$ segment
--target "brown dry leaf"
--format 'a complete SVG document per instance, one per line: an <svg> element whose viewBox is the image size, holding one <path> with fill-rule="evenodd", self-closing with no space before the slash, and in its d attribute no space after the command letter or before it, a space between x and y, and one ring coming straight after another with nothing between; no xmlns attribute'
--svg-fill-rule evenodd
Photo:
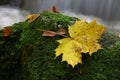
<svg viewBox="0 0 120 80"><path fill-rule="evenodd" d="M61 28L56 32L54 31L49 30L39 29L36 30L43 31L42 37L43 36L54 36L59 35L64 37L68 37L63 34L66 34L67 32L65 29Z"/></svg>
<svg viewBox="0 0 120 80"><path fill-rule="evenodd" d="M35 20L41 15L39 14L34 14L26 16L27 20L28 18L28 23L31 23Z"/></svg>
<svg viewBox="0 0 120 80"><path fill-rule="evenodd" d="M3 36L5 36L6 37L11 35L11 30L10 26L6 26L8 27L4 27L3 32Z"/></svg>
<svg viewBox="0 0 120 80"><path fill-rule="evenodd" d="M44 36L56 36L56 32L48 30L44 31L45 32L41 35Z"/></svg>
<svg viewBox="0 0 120 80"><path fill-rule="evenodd" d="M56 6L53 5L52 10L54 13L59 13L59 12L56 7Z"/></svg>

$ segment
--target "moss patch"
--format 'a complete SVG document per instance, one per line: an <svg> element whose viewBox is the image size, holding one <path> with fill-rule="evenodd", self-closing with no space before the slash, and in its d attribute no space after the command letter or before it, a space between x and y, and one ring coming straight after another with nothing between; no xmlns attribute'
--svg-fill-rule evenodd
<svg viewBox="0 0 120 80"><path fill-rule="evenodd" d="M49 37L43 37L42 35L43 31L39 31L36 29L42 29L56 31L61 27L65 29L67 29L68 25L72 25L75 21L78 18L74 18L60 14L49 12L42 12L38 18L33 22L30 25L27 21L12 25L11 28L12 28L12 32L11 36L7 38L3 37L2 30L0 32L0 66L1 64L0 68L0 79L3 80L31 80L89 80L118 80L120 79L119 74L120 76L120 63L119 65L120 59L120 45L119 38L117 37L113 34L107 32L105 33L100 41L104 48L103 50L100 50L91 56L83 54L83 64L81 65L82 64L76 65L74 69L69 65L65 62L61 62L61 56L63 55L60 56L56 59L54 59L55 55L54 54L54 49L58 46L58 42L55 41L62 38L61 36Z"/></svg>

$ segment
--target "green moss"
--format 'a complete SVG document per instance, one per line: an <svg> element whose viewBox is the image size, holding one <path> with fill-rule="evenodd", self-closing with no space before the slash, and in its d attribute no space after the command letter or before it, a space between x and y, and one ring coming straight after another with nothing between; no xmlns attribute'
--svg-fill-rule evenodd
<svg viewBox="0 0 120 80"><path fill-rule="evenodd" d="M119 80L120 70L119 72L120 67L120 63L119 65L120 59L120 45L119 38L117 37L113 34L106 32L102 37L101 41L100 41L103 46L104 49L100 50L92 55L92 56L87 55L89 54L83 54L83 65L79 64L74 67L76 68L72 68L72 66L67 64L66 62L61 62L61 57L62 55L58 57L55 59L54 50L58 45L59 44L55 41L62 38L61 36L47 37L43 37L42 35L43 31L39 31L36 29L40 29L56 31L61 27L65 29L67 29L69 25L73 24L77 18L74 18L60 14L49 12L42 12L39 17L35 21L30 24L29 25L27 21L21 23L15 24L11 27L12 29L12 34L9 39L5 39L2 35L2 29L0 32L0 51L3 53L0 53L0 66L1 64L0 68L0 79L3 80L17 80L18 75L20 76L18 80L89 80ZM7 71L12 72L12 75L11 73L7 73ZM8 60L4 59L8 55L7 59ZM3 69L3 66L7 66L5 67ZM8 62L10 63L8 65L7 61ZM4 57L3 59L2 61L2 57Z"/></svg>
<svg viewBox="0 0 120 80"><path fill-rule="evenodd" d="M21 59L22 48L20 44L19 39L21 35L22 29L22 25L24 25L24 23L17 23L19 24L15 24L10 28L12 28L12 32L10 37L3 37L3 33L1 29L0 32L0 79L3 80L12 80L16 79L17 80L21 80L22 78L22 76L19 76L22 70Z"/></svg>

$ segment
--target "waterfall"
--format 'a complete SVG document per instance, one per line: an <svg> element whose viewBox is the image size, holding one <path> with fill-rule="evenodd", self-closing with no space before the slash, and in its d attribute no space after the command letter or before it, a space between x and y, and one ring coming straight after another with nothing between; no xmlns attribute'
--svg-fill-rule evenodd
<svg viewBox="0 0 120 80"><path fill-rule="evenodd" d="M25 3L24 8L28 10L32 10L30 11L34 13L44 10L48 9L52 9L51 8L54 4L60 11L64 10L65 11L71 10L71 11L88 15L92 15L91 14L102 18L108 20L120 20L120 15L119 17L120 11L120 0L33 0L35 1L31 0L25 0Z"/></svg>
<svg viewBox="0 0 120 80"><path fill-rule="evenodd" d="M116 31L120 32L119 29L120 31L120 7L119 3L120 5L120 0L33 0L35 1L31 0L25 0L24 3L24 4L23 8L32 12L32 13L36 13L40 12L44 10L49 10L47 9L51 10L53 5L55 5L59 11L63 14L71 16L79 17L81 19L86 19L88 22L95 18L97 18L97 22L103 24L108 27L110 27L107 29Z"/></svg>
<svg viewBox="0 0 120 80"><path fill-rule="evenodd" d="M0 9L0 29L4 28L2 27L10 26L15 23L16 23L26 20L25 16L29 14L30 13L24 10L22 10L20 9L22 2L22 0L2 0L4 1L0 1L0 6L1 4Z"/></svg>
<svg viewBox="0 0 120 80"><path fill-rule="evenodd" d="M40 12L44 10L49 10L47 9L51 10L53 5L55 5L57 8L61 13L66 15L79 17L81 19L87 19L85 20L90 21L94 18L97 18L99 24L100 23L101 23L107 26L109 26L109 30L110 29L120 30L120 20L119 22L120 18L120 0L13 0L9 1L11 0L5 0L10 2L9 3L5 5L19 8L21 7L26 10L30 11L32 13L36 13ZM13 23L11 24L15 23L13 21L8 21L8 20L12 20L16 21L18 20L22 21L20 20L25 20L25 13L22 13L24 12L18 9L4 8L0 8L0 14L1 20L0 20L2 24L0 24L0 27L7 26L7 23L9 26L11 22ZM2 22L6 23L4 24L4 26ZM17 20L13 19L16 18L17 18ZM7 15L7 16L5 15L6 13Z"/></svg>
<svg viewBox="0 0 120 80"><path fill-rule="evenodd" d="M11 26L12 24L20 22L25 20L25 16L29 14L27 11L22 10L15 8L10 8L3 6L1 7L0 8L0 29L1 29L6 26Z"/></svg>
<svg viewBox="0 0 120 80"><path fill-rule="evenodd" d="M120 20L114 21L115 20L111 21L108 21L98 17L91 15L87 15L79 14L74 12L68 11L64 11L62 14L69 16L76 17L80 19L85 20L88 22L90 22L95 19L96 19L98 24L100 24L104 25L107 29L109 31L115 32L116 33L120 33Z"/></svg>

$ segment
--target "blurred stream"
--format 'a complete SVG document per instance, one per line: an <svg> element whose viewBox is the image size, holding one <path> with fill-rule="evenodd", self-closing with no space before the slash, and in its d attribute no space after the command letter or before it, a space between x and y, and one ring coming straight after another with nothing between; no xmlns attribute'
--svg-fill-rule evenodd
<svg viewBox="0 0 120 80"><path fill-rule="evenodd" d="M60 11L71 11L77 13L79 13L87 15L94 15L102 18L106 20L120 20L120 0L33 0L35 1L31 0L24 0L24 4L23 8L29 10L34 13L36 13L36 12L48 9L51 9L54 4Z"/></svg>
<svg viewBox="0 0 120 80"><path fill-rule="evenodd" d="M15 23L22 22L20 21L24 21L27 19L24 17L30 13L24 10L21 10L17 8L12 8L3 6L1 7L0 8L0 29L4 28L2 27L10 26Z"/></svg>
<svg viewBox="0 0 120 80"><path fill-rule="evenodd" d="M6 26L11 24L9 23L14 23L14 21L16 21L15 24L17 21L21 21L25 20L25 15L30 13L26 12L36 13L40 12L44 10L51 10L53 5L55 5L59 11L63 14L71 16L78 17L81 19L84 19L88 21L88 22L94 19L95 18L97 19L98 23L101 23L108 27L109 30L114 30L118 32L120 32L120 0L11 0L7 5L11 6L12 8L6 8L2 7L2 9L0 6L0 18L1 16L0 24L1 22L0 27ZM28 11L23 11L19 8L21 8ZM11 9L14 8L14 7L16 8L17 6L17 9ZM7 21L10 20L11 18L11 21Z"/></svg>
<svg viewBox="0 0 120 80"><path fill-rule="evenodd" d="M10 26L15 23L21 22L26 20L25 16L31 13L29 13L29 12L23 9L21 9L21 6L23 2L23 0L0 0L0 29L4 28L2 27Z"/></svg>

